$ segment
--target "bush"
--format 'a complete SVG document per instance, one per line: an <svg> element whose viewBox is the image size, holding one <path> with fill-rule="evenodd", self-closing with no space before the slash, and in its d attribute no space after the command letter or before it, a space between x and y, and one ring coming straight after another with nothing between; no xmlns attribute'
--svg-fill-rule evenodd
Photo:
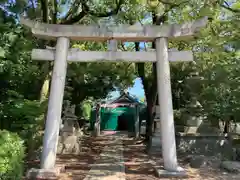
<svg viewBox="0 0 240 180"><path fill-rule="evenodd" d="M5 130L1 131L0 132L0 180L18 180L22 179L23 172L24 168L24 161L23 163L24 155L24 144L22 140L17 134L9 132Z"/></svg>
<svg viewBox="0 0 240 180"><path fill-rule="evenodd" d="M92 107L91 106L91 101L84 101L82 104L82 109L81 107L82 112L82 116L85 120L89 121L90 119Z"/></svg>
<svg viewBox="0 0 240 180"><path fill-rule="evenodd" d="M9 124L3 128L12 132L17 132L18 135L25 141L26 152L29 159L35 158L35 152L39 150L39 149L42 144L42 132L44 125L44 113L47 107L47 101L42 103L35 101L24 99L14 99L14 103L5 104L4 115L5 117L1 119L5 124Z"/></svg>
<svg viewBox="0 0 240 180"><path fill-rule="evenodd" d="M184 113L184 109L180 109L178 110L174 110L174 117L175 125L184 126L185 122L184 124L183 113Z"/></svg>

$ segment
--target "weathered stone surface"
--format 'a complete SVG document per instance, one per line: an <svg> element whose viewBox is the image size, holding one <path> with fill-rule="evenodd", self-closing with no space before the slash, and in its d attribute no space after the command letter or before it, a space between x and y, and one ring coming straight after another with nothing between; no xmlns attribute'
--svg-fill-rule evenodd
<svg viewBox="0 0 240 180"><path fill-rule="evenodd" d="M233 152L232 156L232 160L235 161L240 161L240 148L233 148L233 150L232 154Z"/></svg>
<svg viewBox="0 0 240 180"><path fill-rule="evenodd" d="M240 162L234 161L223 161L221 164L221 168L222 168L228 171L229 172L240 173Z"/></svg>
<svg viewBox="0 0 240 180"><path fill-rule="evenodd" d="M156 57L155 52L147 52L143 51L135 52L128 52L124 51L124 52L119 51L113 52L87 51L77 51L74 49L70 49L68 53L67 60L69 62L94 62L98 61L105 62L114 62L118 61L129 62L156 62ZM174 52L169 52L168 60L172 62L178 61L185 62L193 61L193 53L190 51L176 51ZM43 49L33 49L32 54L32 59L35 59L45 61L54 61L55 50Z"/></svg>
<svg viewBox="0 0 240 180"><path fill-rule="evenodd" d="M30 180L34 180L38 179L45 180L54 180L58 179L60 173L64 171L66 169L62 166L59 166L53 169L37 169L33 168L28 171L27 174L27 179Z"/></svg>
<svg viewBox="0 0 240 180"><path fill-rule="evenodd" d="M240 161L240 148L236 148L236 160L239 161Z"/></svg>
<svg viewBox="0 0 240 180"><path fill-rule="evenodd" d="M198 127L193 127L185 126L184 131L184 133L189 134L193 134L197 133Z"/></svg>
<svg viewBox="0 0 240 180"><path fill-rule="evenodd" d="M59 153L64 154L71 153L78 154L81 150L81 141L79 141L78 136L74 135L70 135L72 136L68 136L64 138L61 144L62 144L61 151L59 151Z"/></svg>
<svg viewBox="0 0 240 180"><path fill-rule="evenodd" d="M190 161L190 166L193 168L198 168L202 167L206 165L206 160L204 156L195 156L191 158Z"/></svg>
<svg viewBox="0 0 240 180"><path fill-rule="evenodd" d="M226 153L222 151L229 149L230 145L224 136L212 135L204 135L198 134L194 135L188 135L182 134L184 135L177 135L176 138L176 143L178 151L183 153L190 154L202 155L203 154L209 156L213 156L219 153Z"/></svg>
<svg viewBox="0 0 240 180"><path fill-rule="evenodd" d="M138 24L130 25L123 24L117 27L106 26L93 25L95 26L73 25L61 25L40 23L35 21L28 20L21 17L20 19L20 23L29 27L32 28L32 33L36 36L43 38L49 39L53 39L59 37L68 37L73 40L98 41L105 41L114 39L122 41L139 41L137 42L146 41L152 41L159 37L179 38L181 39L192 38L194 34L198 32L201 27L205 27L208 21L207 17L200 19L196 21L182 24L181 25L177 24L157 26L142 26Z"/></svg>
<svg viewBox="0 0 240 180"><path fill-rule="evenodd" d="M64 127L60 130L65 133L66 132L70 134L73 134L75 130L75 128L74 127L66 126L62 126Z"/></svg>
<svg viewBox="0 0 240 180"><path fill-rule="evenodd" d="M111 140L108 145L104 148L98 159L96 160L95 164L91 165L92 167L87 176L85 176L84 180L125 180L125 167L123 155L123 145L122 138L127 136L119 134L116 133L111 135Z"/></svg>
<svg viewBox="0 0 240 180"><path fill-rule="evenodd" d="M162 150L161 140L161 136L160 133L154 133L154 135L150 137L149 146L148 144L149 148L148 146L148 152L149 154L157 152L161 152Z"/></svg>
<svg viewBox="0 0 240 180"><path fill-rule="evenodd" d="M219 168L221 163L221 159L219 155L217 155L215 156L206 158L209 159L207 161L207 165L211 167L212 168L218 169Z"/></svg>
<svg viewBox="0 0 240 180"><path fill-rule="evenodd" d="M184 163L188 164L193 168L199 168L207 166L213 168L218 169L220 167L221 161L221 155L219 154L214 155L216 156L212 156L196 155L189 155L184 158Z"/></svg>
<svg viewBox="0 0 240 180"><path fill-rule="evenodd" d="M75 106L71 106L69 101L66 101L65 103L66 105L64 113L63 121L64 119L64 125L61 131L59 139L58 148L58 153L63 154L71 153L78 154L81 150L81 138L83 135L82 129L80 129L77 119L77 116L75 116Z"/></svg>
<svg viewBox="0 0 240 180"><path fill-rule="evenodd" d="M173 172L169 171L166 170L158 166L155 166L154 169L157 177L162 178L179 178L183 179L184 178L188 178L188 173L187 175L186 171Z"/></svg>

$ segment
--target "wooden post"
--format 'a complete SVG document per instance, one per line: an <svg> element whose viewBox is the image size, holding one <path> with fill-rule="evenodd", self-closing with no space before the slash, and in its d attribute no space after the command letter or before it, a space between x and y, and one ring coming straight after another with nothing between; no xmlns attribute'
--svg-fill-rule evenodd
<svg viewBox="0 0 240 180"><path fill-rule="evenodd" d="M100 127L101 129L101 115L100 117L101 109L101 105L99 104L97 104L96 111L96 120L94 124L94 135L96 136L100 136L101 131Z"/></svg>
<svg viewBox="0 0 240 180"><path fill-rule="evenodd" d="M138 139L140 134L139 118L139 106L137 103L135 106L136 117L135 115L135 138Z"/></svg>
<svg viewBox="0 0 240 180"><path fill-rule="evenodd" d="M156 39L156 46L157 68L157 80L158 98L160 106L160 115L161 127L162 147L162 151L164 163L164 169L168 170L169 171L179 171L177 160L176 150L175 135L174 123L173 114L172 95L171 91L170 70L170 68L168 58L168 45L167 38L162 37L164 38L160 38Z"/></svg>
<svg viewBox="0 0 240 180"><path fill-rule="evenodd" d="M56 155L57 151L57 147L59 132L59 126L61 119L62 104L63 100L64 92L65 81L67 68L67 59L69 44L69 39L65 37L59 37L57 40L56 52L52 77L50 93L48 106L47 117L44 134L43 150L41 160L41 168L44 169L53 169L55 166Z"/></svg>

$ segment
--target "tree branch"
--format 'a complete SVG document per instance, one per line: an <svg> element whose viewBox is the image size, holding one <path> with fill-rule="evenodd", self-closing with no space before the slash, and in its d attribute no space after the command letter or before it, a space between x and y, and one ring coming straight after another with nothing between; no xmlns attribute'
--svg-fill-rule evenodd
<svg viewBox="0 0 240 180"><path fill-rule="evenodd" d="M73 24L78 22L88 14L88 10L86 9L85 8L83 4L84 4L88 3L86 1L88 0L84 0L80 1L75 0L74 3L72 3L71 7L64 18L62 20L60 23L61 24ZM77 12L77 10L80 6L80 5L82 6L82 10L77 15L73 15L75 9Z"/></svg>
<svg viewBox="0 0 240 180"><path fill-rule="evenodd" d="M57 6L57 0L52 0L53 5L53 9L52 20L52 24L57 24L57 11L58 13Z"/></svg>
<svg viewBox="0 0 240 180"><path fill-rule="evenodd" d="M46 0L40 0L42 13L42 19L44 23L48 23L48 1Z"/></svg>
<svg viewBox="0 0 240 180"><path fill-rule="evenodd" d="M161 0L157 0L163 4L168 5L175 5L175 3L173 3Z"/></svg>
<svg viewBox="0 0 240 180"><path fill-rule="evenodd" d="M171 7L168 9L171 9L175 7L177 7L183 4L189 2L187 1L183 1L179 3L173 3L161 0L157 0L160 2L165 5L169 5Z"/></svg>
<svg viewBox="0 0 240 180"><path fill-rule="evenodd" d="M225 0L223 5L222 3L220 6L234 13L240 13L240 9L235 9L231 8L227 2ZM226 4L226 5L225 6L225 4Z"/></svg>
<svg viewBox="0 0 240 180"><path fill-rule="evenodd" d="M82 11L77 15L73 16L74 17L69 18L71 13L72 13L72 10L70 9L65 18L66 19L62 21L61 24L72 24L76 23L86 16L87 15L89 15L97 17L107 17L115 15L120 11L121 7L121 6L124 2L124 0L119 0L119 1L116 6L116 8L108 12L96 12L92 10L89 9L91 8L87 5L87 1L86 0L82 0L81 3L82 7Z"/></svg>
<svg viewBox="0 0 240 180"><path fill-rule="evenodd" d="M87 2L84 2L82 3L83 7L88 13L89 15L97 17L108 17L118 14L119 10L120 12L121 6L124 2L124 0L119 0L119 2L117 2L117 0L116 1L116 8L108 12L95 12L89 9L91 8L85 3Z"/></svg>
<svg viewBox="0 0 240 180"><path fill-rule="evenodd" d="M128 51L127 50L125 47L123 43L121 43L121 46L124 51Z"/></svg>
<svg viewBox="0 0 240 180"><path fill-rule="evenodd" d="M33 0L30 0L32 7L32 9L34 13L34 18L36 18L36 11Z"/></svg>
<svg viewBox="0 0 240 180"><path fill-rule="evenodd" d="M144 90L148 90L149 86L147 79L146 81L145 72L145 63L137 63L136 62L138 75L142 81L143 87L144 85ZM135 42L135 50L136 52L140 51L140 44L139 42ZM148 94L146 93L149 93L145 91L145 95L148 96Z"/></svg>
<svg viewBox="0 0 240 180"><path fill-rule="evenodd" d="M67 21L71 21L70 20L74 15L73 11L74 12L77 12L81 4L81 1L75 0L72 4L71 2L71 6L69 10L66 14L64 18L62 19L61 24L67 24L66 20ZM81 14L81 16L80 18L79 16L80 20L86 15ZM81 13L80 11L79 15Z"/></svg>

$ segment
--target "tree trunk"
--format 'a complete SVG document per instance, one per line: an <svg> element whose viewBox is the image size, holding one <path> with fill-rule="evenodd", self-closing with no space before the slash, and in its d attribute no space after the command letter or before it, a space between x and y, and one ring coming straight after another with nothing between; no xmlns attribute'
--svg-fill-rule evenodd
<svg viewBox="0 0 240 180"><path fill-rule="evenodd" d="M144 63L137 63L137 66L138 74L142 81L144 89L147 104L147 108L146 131L146 141L148 141L152 135L153 119L153 108L156 103L157 99L157 77L156 73L157 71L156 67L156 63L153 63L152 66L152 78L153 76L151 83L149 79L146 79L145 72L145 68ZM166 14L160 16L158 13L154 12L152 12L152 18L153 24L158 25L159 25L163 24L166 20ZM141 50L139 48L139 43L135 43L135 50L137 51ZM155 46L155 42L152 43L152 47L154 50Z"/></svg>
<svg viewBox="0 0 240 180"><path fill-rule="evenodd" d="M230 133L230 127L231 123L229 122L231 122L230 118L229 118L225 120L224 125L224 134L226 134Z"/></svg>
<svg viewBox="0 0 240 180"><path fill-rule="evenodd" d="M40 96L40 102L45 102L43 101L47 100L49 93L50 85L51 73L50 66L49 62L48 62L44 64L43 67L45 72L43 73L45 74L41 89Z"/></svg>

